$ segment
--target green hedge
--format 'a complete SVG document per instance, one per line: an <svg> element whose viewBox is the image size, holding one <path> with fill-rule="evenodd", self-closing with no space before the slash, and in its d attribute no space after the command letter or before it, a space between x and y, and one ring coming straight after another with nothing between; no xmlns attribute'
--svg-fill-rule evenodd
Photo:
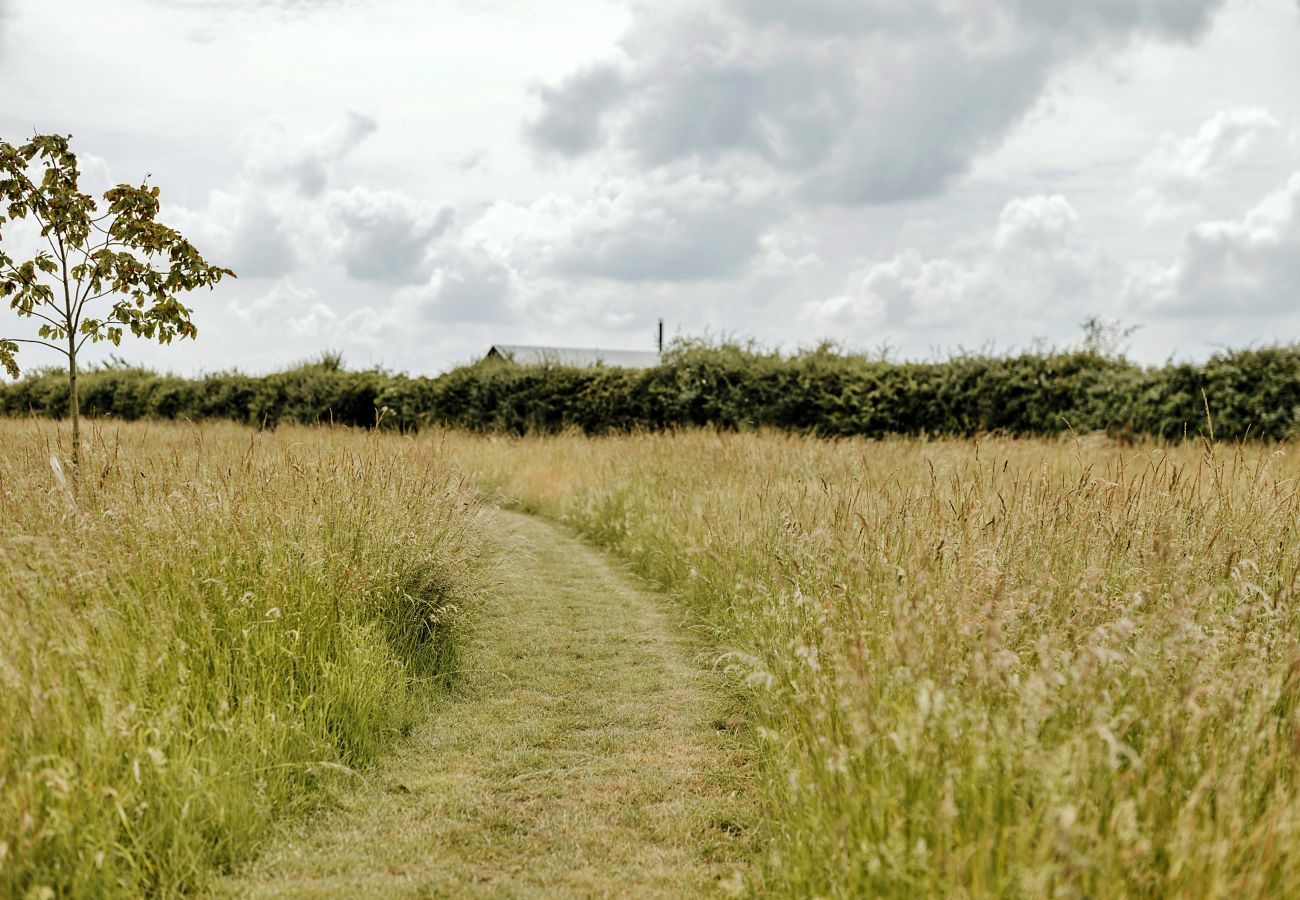
<svg viewBox="0 0 1300 900"><path fill-rule="evenodd" d="M433 424L512 433L577 429L588 433L701 426L734 429L765 427L831 435L933 434L966 435L994 432L1049 436L1069 429L1178 438L1206 431L1208 405L1216 437L1284 440L1300 435L1300 345L1222 352L1202 364L1174 364L1149 368L1091 351L991 356L961 356L933 363L892 363L822 348L788 357L738 346L686 345L669 352L661 366L646 370L476 363L433 378L345 370L334 357L261 378L228 372L189 380L116 364L83 374L82 403L88 414L121 418L230 419L268 428L283 422L324 422L369 427L379 422L410 431ZM49 369L0 387L0 413L63 416L68 393L61 372Z"/></svg>

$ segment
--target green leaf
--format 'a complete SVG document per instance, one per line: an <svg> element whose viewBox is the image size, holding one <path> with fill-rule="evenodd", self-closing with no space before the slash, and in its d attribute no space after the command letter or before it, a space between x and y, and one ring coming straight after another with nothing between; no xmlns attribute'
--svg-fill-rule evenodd
<svg viewBox="0 0 1300 900"><path fill-rule="evenodd" d="M234 271L209 264L180 233L156 220L161 208L158 186L118 184L103 193L107 211L97 228L91 216L101 207L93 197L80 191L77 157L70 149L70 135L37 135L19 147L0 141L0 241L7 222L37 216L42 234L53 237L57 252L42 251L19 263L0 252L0 294L20 318L41 314L55 323L44 322L37 331L44 340L60 340L75 332L85 341L119 343L126 332L162 342L198 336L189 309L177 298L200 287L213 288ZM0 346L0 364L16 375L17 342L6 339ZM111 309L106 318L93 314L88 305L104 301ZM71 309L64 298L72 297Z"/></svg>

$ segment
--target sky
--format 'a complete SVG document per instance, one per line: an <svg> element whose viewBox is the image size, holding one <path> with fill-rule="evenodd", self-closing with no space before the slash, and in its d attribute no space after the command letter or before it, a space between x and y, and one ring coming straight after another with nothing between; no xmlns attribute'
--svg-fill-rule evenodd
<svg viewBox="0 0 1300 900"><path fill-rule="evenodd" d="M338 350L350 365L431 374L482 355L493 342L653 350L657 320L674 336L742 339L791 351L829 339L851 349L929 360L962 350L1014 351L1075 343L1090 315L1135 326L1128 352L1142 362L1203 358L1218 350L1300 339L1300 0L657 0L438 0L0 0L0 140L18 143L36 133L72 134L87 188L147 179L162 189L162 220L180 229L212 263L233 268L240 277L189 297L200 338L165 348L127 342L119 356L169 371L270 370ZM13 314L0 312L0 337L23 336ZM30 347L19 358L26 367L60 361ZM3 235L11 256L24 248L13 228Z"/></svg>

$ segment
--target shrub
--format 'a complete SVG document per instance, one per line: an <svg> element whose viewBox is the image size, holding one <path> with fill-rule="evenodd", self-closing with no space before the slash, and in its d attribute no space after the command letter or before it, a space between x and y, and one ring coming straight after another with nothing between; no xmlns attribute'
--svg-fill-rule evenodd
<svg viewBox="0 0 1300 900"><path fill-rule="evenodd" d="M90 414L123 419L230 419L272 429L281 424L327 422L372 428L379 421L408 432L432 425L517 434L578 430L590 434L704 426L727 430L763 428L837 436L927 435L966 436L992 432L1026 436L1095 431L1176 438L1213 429L1218 438L1288 439L1300 432L1300 345L1220 352L1202 364L1181 363L1148 369L1095 350L1020 354L1013 356L963 355L937 362L897 363L844 353L826 345L787 357L747 346L682 343L659 366L646 370L482 363L459 367L438 377L407 377L378 370L348 371L332 356L260 378L233 372L186 379L115 365L83 375L83 406ZM68 395L58 373L46 370L0 388L0 412L65 416Z"/></svg>

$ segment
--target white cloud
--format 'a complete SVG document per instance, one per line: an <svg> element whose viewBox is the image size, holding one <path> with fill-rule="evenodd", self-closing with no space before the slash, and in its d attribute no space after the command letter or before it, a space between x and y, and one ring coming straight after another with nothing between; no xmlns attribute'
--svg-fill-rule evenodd
<svg viewBox="0 0 1300 900"><path fill-rule="evenodd" d="M1140 339L1153 362L1177 346L1295 334L1281 308L1287 280L1285 216L1247 218L1252 205L1300 165L1300 40L1294 0L639 0L554 0L543 8L516 0L444 3L215 0L0 0L0 81L7 87L0 136L11 140L36 131L74 132L75 147L131 181L150 171L163 190L164 212L213 262L233 266L241 277L193 299L203 339L162 349L133 342L130 356L179 370L236 365L267 369L337 346L354 362L431 372L499 340L644 346L659 315L685 333L746 336L791 346L829 336L874 345L885 332L901 352L1072 336L1085 313L1149 316ZM51 69L39 35L64 34L62 64Z"/></svg>
<svg viewBox="0 0 1300 900"><path fill-rule="evenodd" d="M290 321L290 327L295 337L314 339L333 331L333 327L339 318L329 307L322 303L314 303L305 314Z"/></svg>
<svg viewBox="0 0 1300 900"><path fill-rule="evenodd" d="M1166 136L1159 145L1140 165L1139 172L1144 184L1137 195L1153 216L1162 217L1199 208L1205 192L1212 182L1224 179L1259 150L1262 143L1272 138L1282 141L1285 137L1283 123L1266 109L1223 110L1205 122L1196 133L1182 139Z"/></svg>
<svg viewBox="0 0 1300 900"><path fill-rule="evenodd" d="M427 277L431 245L448 230L453 220L453 211L448 208L434 209L403 194L389 191L374 191L354 186L351 190L330 192L327 205L335 223L331 229L336 234L339 257L348 276L358 280L403 283L417 282Z"/></svg>
<svg viewBox="0 0 1300 900"><path fill-rule="evenodd" d="M376 128L374 121L351 112L343 122L317 134L294 139L282 122L272 122L244 137L245 157L230 187L211 190L200 208L168 207L167 216L215 263L233 268L241 278L277 278L295 271L304 263L319 264L322 245L327 241L347 245L348 233L341 238L326 220L331 208L323 195L335 166L356 148Z"/></svg>
<svg viewBox="0 0 1300 900"><path fill-rule="evenodd" d="M278 278L307 268L339 268L349 280L401 285L423 282L432 270L432 249L453 223L453 211L396 191L364 187L330 188L340 166L378 127L371 118L350 112L343 121L321 132L296 139L278 122L246 138L247 156L230 189L211 191L201 209L176 208L173 218L211 260L233 268L241 278Z"/></svg>
<svg viewBox="0 0 1300 900"><path fill-rule="evenodd" d="M318 301L315 290L299 286L289 279L279 279L268 289L253 296L233 300L229 305L230 312L240 320L271 331L284 326L307 312Z"/></svg>
<svg viewBox="0 0 1300 900"><path fill-rule="evenodd" d="M511 311L510 303L516 292L515 275L507 261L487 248L472 246L448 247L438 254L432 276L426 284L404 290L397 295L395 306L403 311L404 319L412 312L421 320L433 323L448 324L471 322L495 322L509 318Z"/></svg>
<svg viewBox="0 0 1300 900"><path fill-rule="evenodd" d="M650 176L642 178L609 178L583 196L547 195L531 205L497 204L466 230L472 235L507 250L516 263L540 275L574 279L605 279L624 282L685 282L718 279L738 275L763 250L763 234L780 216L779 202L758 186L696 176L673 179Z"/></svg>
<svg viewBox="0 0 1300 900"><path fill-rule="evenodd" d="M291 188L310 198L321 194L328 185L333 169L338 162L349 155L378 130L378 123L371 116L349 111L342 121L317 134L306 136L295 134L284 120L276 120L251 133L246 140L245 171L259 182Z"/></svg>
<svg viewBox="0 0 1300 900"><path fill-rule="evenodd" d="M1115 265L1083 239L1078 213L1063 196L1041 195L1012 200L1003 210L995 230L973 241L964 254L932 259L910 248L885 261L867 261L851 276L846 292L804 305L802 317L831 332L863 339L884 329L938 328L948 335L979 334L1023 341L1045 334L1042 330L1065 319L1076 323L1103 304L1103 287L1115 277Z"/></svg>
<svg viewBox="0 0 1300 900"><path fill-rule="evenodd" d="M1040 195L1014 200L1003 209L995 230L958 244L950 255L930 257L908 248L888 259L864 261L850 278L845 291L803 305L800 318L828 332L861 338L922 332L966 344L968 335L1005 344L1064 334L1088 315L1163 322L1184 318L1213 322L1212 333L1242 333L1229 325L1244 316L1273 316L1279 321L1295 315L1300 294L1300 175L1298 171L1280 188L1268 194L1239 219L1203 221L1187 229L1181 251L1170 261L1114 259L1090 240L1074 207L1062 196ZM1176 330L1194 337L1196 328Z"/></svg>
<svg viewBox="0 0 1300 900"><path fill-rule="evenodd" d="M223 260L221 264L234 268L243 278L274 278L293 272L300 263L283 216L270 207L270 198L257 191L247 191L239 194L215 192L203 214L204 221L221 230L220 236L208 252Z"/></svg>
<svg viewBox="0 0 1300 900"><path fill-rule="evenodd" d="M625 281L687 281L719 278L737 274L759 253L762 233L773 220L774 209L761 197L747 196L743 187L692 177L665 185L641 180L606 184L568 223L569 239L549 260L548 270L565 276L606 278Z"/></svg>
<svg viewBox="0 0 1300 900"><path fill-rule="evenodd" d="M1180 256L1169 265L1146 265L1135 268L1125 288L1125 298L1135 307L1163 315L1226 315L1293 312L1300 297L1300 172L1296 173L1280 188L1263 199L1240 220L1202 222L1187 235Z"/></svg>

